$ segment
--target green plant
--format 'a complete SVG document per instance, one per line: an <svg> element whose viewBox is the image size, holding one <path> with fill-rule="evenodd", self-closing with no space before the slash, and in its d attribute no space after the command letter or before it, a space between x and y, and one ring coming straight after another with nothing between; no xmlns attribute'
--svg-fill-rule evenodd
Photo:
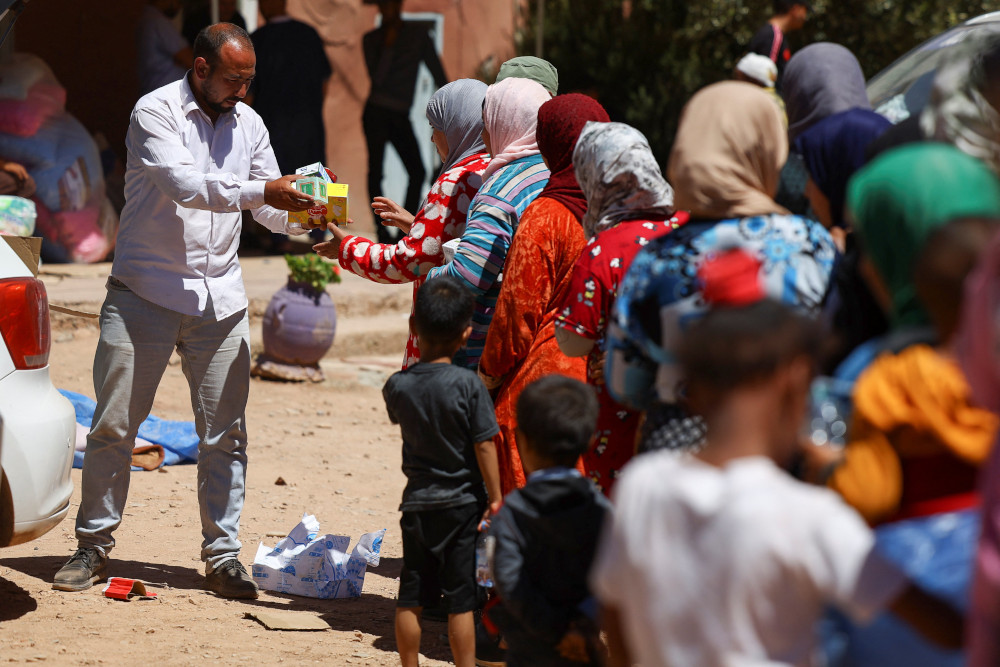
<svg viewBox="0 0 1000 667"><path fill-rule="evenodd" d="M309 284L317 291L323 291L330 282L337 283L341 281L338 268L332 263L325 260L315 253L300 255L285 254L285 259L289 269L290 277L293 282Z"/></svg>

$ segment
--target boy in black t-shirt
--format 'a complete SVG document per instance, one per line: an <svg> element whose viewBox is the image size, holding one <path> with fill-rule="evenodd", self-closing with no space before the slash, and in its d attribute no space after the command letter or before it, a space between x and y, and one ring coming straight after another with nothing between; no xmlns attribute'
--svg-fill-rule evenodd
<svg viewBox="0 0 1000 667"><path fill-rule="evenodd" d="M586 579L596 552L599 534L610 505L593 483L574 468L577 459L588 447L597 422L598 404L593 388L577 380L559 375L548 375L528 385L518 397L516 440L522 463L529 474L525 486L508 494L503 506L491 522L490 539L495 540L493 556L493 579L501 602L489 611L489 617L499 628L508 646L505 663L510 667L565 667L603 664L603 647L593 615L597 608Z"/></svg>
<svg viewBox="0 0 1000 667"><path fill-rule="evenodd" d="M421 635L420 620L422 608L443 596L442 609L448 612L448 636L456 667L473 667L476 656L473 611L476 606L475 547L479 522L499 507L501 496L497 456L492 438L498 431L493 404L483 383L473 371L451 364L451 357L469 340L474 304L473 295L452 277L431 279L418 290L410 326L418 338L421 362L390 377L382 390L390 420L401 425L403 444L403 470L408 478L400 507L404 565L401 574L395 621L397 647L403 667L417 667Z"/></svg>

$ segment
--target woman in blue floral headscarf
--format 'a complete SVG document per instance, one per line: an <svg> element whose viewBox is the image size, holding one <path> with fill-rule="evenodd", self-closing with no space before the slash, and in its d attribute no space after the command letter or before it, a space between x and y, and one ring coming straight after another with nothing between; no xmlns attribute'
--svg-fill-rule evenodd
<svg viewBox="0 0 1000 667"><path fill-rule="evenodd" d="M762 90L743 82L722 82L703 89L690 100L682 115L668 167L668 178L674 186L676 207L691 212L689 224L651 243L636 256L621 287L609 336L610 347L606 375L610 391L621 402L647 411L640 449L698 446L704 434L699 419L684 410L682 381L671 351L683 331L706 311L697 274L702 262L728 249L742 248L761 260L760 280L769 296L816 313L824 301L836 252L831 236L820 224L791 214L773 200L780 171L788 155L788 141L779 110Z"/></svg>

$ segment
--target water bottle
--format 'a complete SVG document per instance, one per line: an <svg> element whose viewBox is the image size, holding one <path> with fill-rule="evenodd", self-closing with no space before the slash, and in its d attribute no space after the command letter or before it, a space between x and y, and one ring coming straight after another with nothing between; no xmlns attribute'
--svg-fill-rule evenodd
<svg viewBox="0 0 1000 667"><path fill-rule="evenodd" d="M810 391L810 402L805 431L810 441L817 446L845 447L847 441L849 424L852 408L851 395L852 387L851 383L834 378L822 376L813 381Z"/></svg>
<svg viewBox="0 0 1000 667"><path fill-rule="evenodd" d="M476 546L476 583L480 586L486 588L493 588L491 563L495 544L495 538L491 536L485 531L481 531L478 536Z"/></svg>

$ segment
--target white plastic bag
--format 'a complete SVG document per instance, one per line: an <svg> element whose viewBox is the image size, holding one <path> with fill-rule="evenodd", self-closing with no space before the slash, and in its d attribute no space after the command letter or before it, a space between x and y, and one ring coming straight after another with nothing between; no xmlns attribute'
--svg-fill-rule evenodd
<svg viewBox="0 0 1000 667"><path fill-rule="evenodd" d="M252 576L261 589L323 599L360 597L367 566L379 565L381 544L386 528L362 535L351 553L347 553L351 538L345 536L319 535L319 521L312 515L304 515L302 521L272 549L260 543L252 568Z"/></svg>

